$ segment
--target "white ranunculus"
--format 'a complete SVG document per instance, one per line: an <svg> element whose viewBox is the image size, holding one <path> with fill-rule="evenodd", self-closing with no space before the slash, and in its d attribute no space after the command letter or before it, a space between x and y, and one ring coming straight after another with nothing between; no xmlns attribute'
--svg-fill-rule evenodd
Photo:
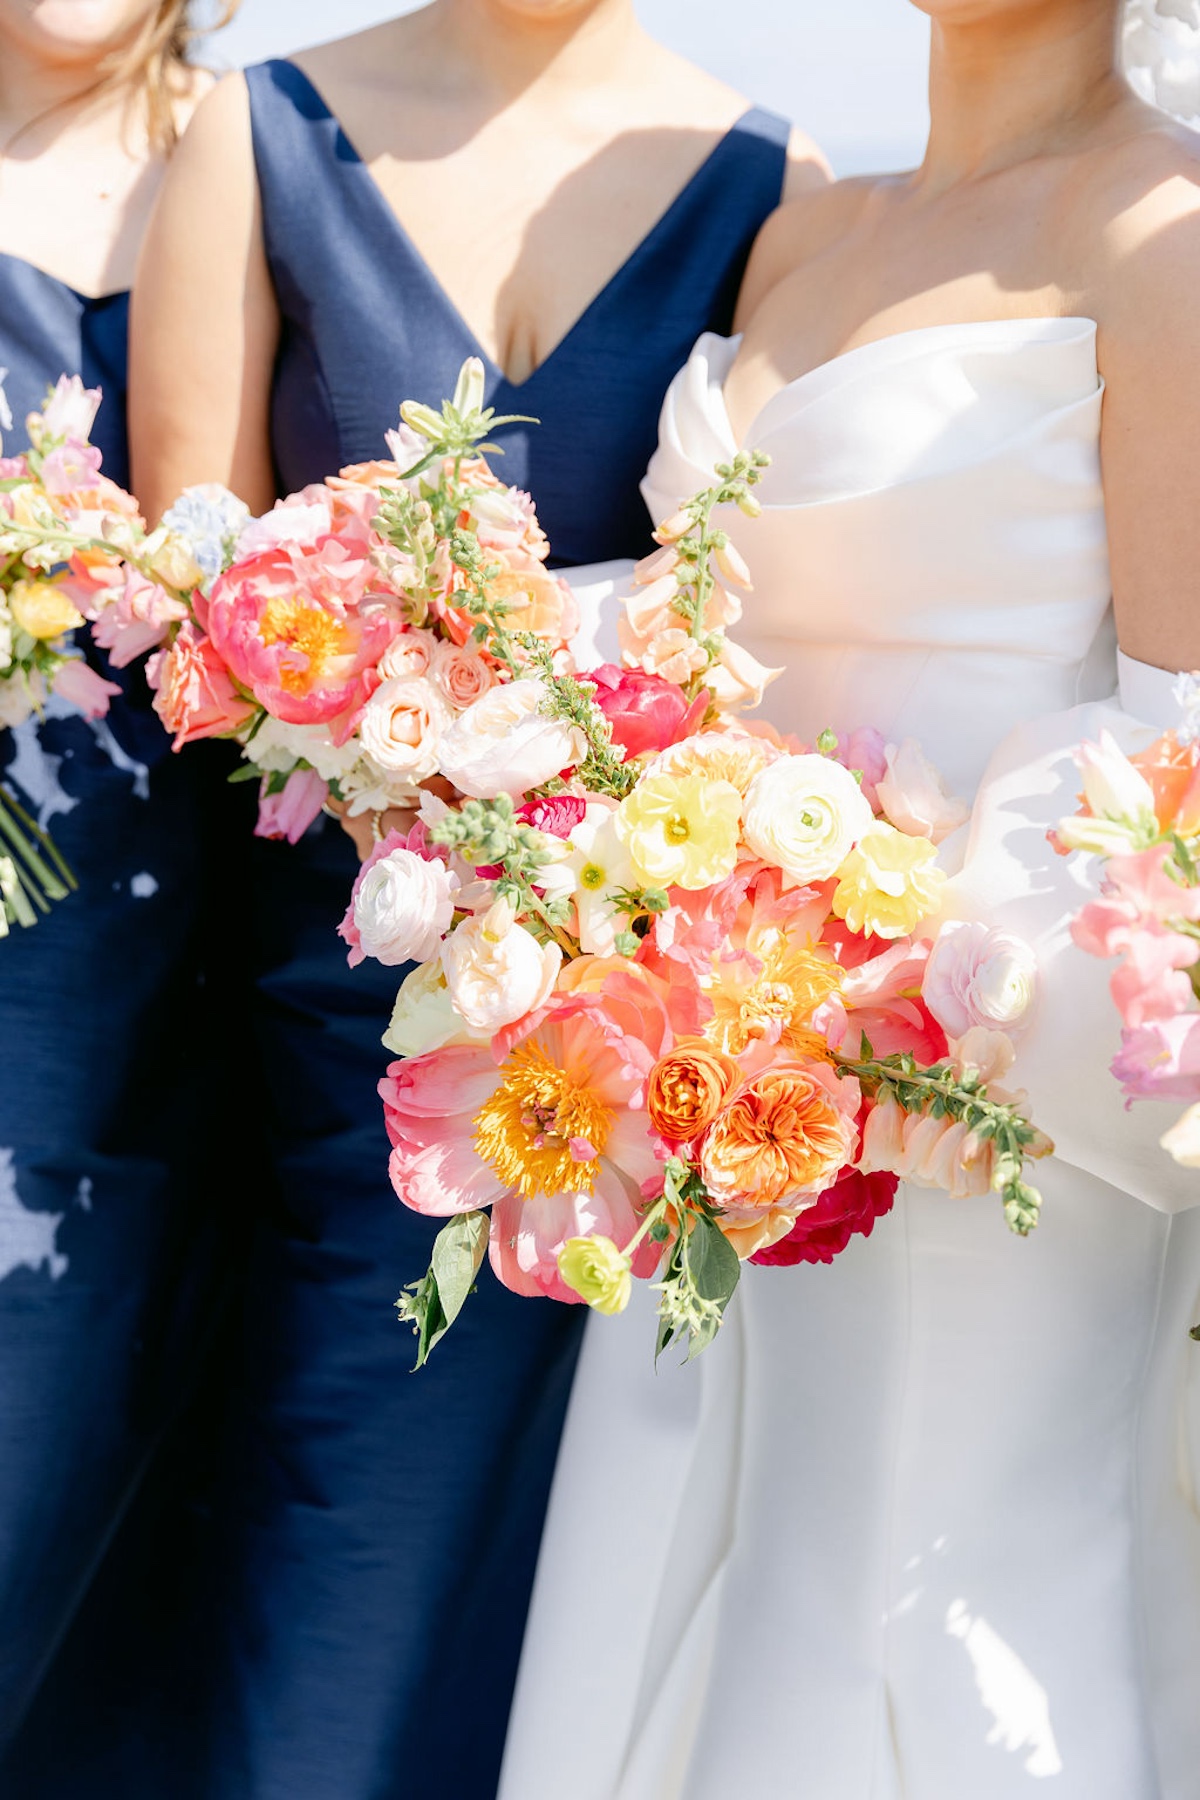
<svg viewBox="0 0 1200 1800"><path fill-rule="evenodd" d="M524 678L494 688L460 714L441 739L439 765L442 774L465 795L489 800L505 793L515 799L583 760L588 750L583 731L547 716L541 709L547 691L537 678Z"/></svg>
<svg viewBox="0 0 1200 1800"><path fill-rule="evenodd" d="M401 1057L419 1056L453 1043L485 1041L487 1033L473 1033L455 1009L440 961L422 963L410 972L398 991L389 1027L382 1040L384 1047Z"/></svg>
<svg viewBox="0 0 1200 1800"><path fill-rule="evenodd" d="M407 849L397 848L365 870L358 880L352 913L363 953L390 967L412 961L425 962L435 956L452 923L458 879L441 860L427 860Z"/></svg>
<svg viewBox="0 0 1200 1800"><path fill-rule="evenodd" d="M289 724L267 715L243 749L246 759L265 771L290 771L299 760L306 761L325 781L342 780L348 776L360 759L361 747L355 738L340 746L331 745L326 725Z"/></svg>
<svg viewBox="0 0 1200 1800"><path fill-rule="evenodd" d="M441 945L441 960L456 1011L465 1022L476 1031L490 1035L542 1005L552 992L563 958L558 944L541 944L516 920L512 906L499 899L485 913L464 921Z"/></svg>
<svg viewBox="0 0 1200 1800"><path fill-rule="evenodd" d="M1015 935L978 922L948 921L941 928L927 962L922 985L922 996L934 1017L952 1040L962 1038L973 1026L1013 1033L1026 1019L1036 993L1038 970L1033 948Z"/></svg>
<svg viewBox="0 0 1200 1800"><path fill-rule="evenodd" d="M453 715L443 696L426 677L388 679L382 683L366 703L358 728L362 750L376 767L393 782L396 778L416 786L437 771L441 739L452 723Z"/></svg>
<svg viewBox="0 0 1200 1800"><path fill-rule="evenodd" d="M832 878L854 846L874 822L873 811L852 774L838 763L816 753L781 757L755 777L747 792L743 817L743 839L756 856L781 868L794 882L805 883Z"/></svg>
<svg viewBox="0 0 1200 1800"><path fill-rule="evenodd" d="M939 773L923 754L916 740L909 738L899 745L888 745L885 752L886 772L876 785L878 800L888 821L898 829L910 835L924 837L938 845L969 818L969 808L962 800L949 796Z"/></svg>

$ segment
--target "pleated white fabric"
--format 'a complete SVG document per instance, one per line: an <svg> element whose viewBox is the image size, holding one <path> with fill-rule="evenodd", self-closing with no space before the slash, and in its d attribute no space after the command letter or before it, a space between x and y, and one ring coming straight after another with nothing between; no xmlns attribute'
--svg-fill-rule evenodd
<svg viewBox="0 0 1200 1800"><path fill-rule="evenodd" d="M1124 1107L1107 1067L1119 1035L1103 967L1072 947L1065 927L1093 875L1081 859L1054 857L1044 833L1075 805L1074 742L1106 723L1130 747L1170 720L1170 682L1126 662L1119 694L1099 464L1100 384L1092 321L1069 318L930 328L855 350L785 388L759 415L749 441L771 453L759 521L728 520L756 581L739 638L785 675L767 692L767 715L805 738L873 723L895 741L913 735L975 808L956 845L950 910L1020 930L1038 949L1042 992L1015 1071L1059 1152L1039 1169L1044 1221L1027 1242L1009 1235L997 1204L902 1188L894 1213L830 1267L748 1270L723 1334L694 1366L652 1368L652 1297L644 1292L622 1319L590 1321L560 1458L505 1761L500 1800L1003 1800L1042 1790L1062 1800L1196 1800L1200 1793L1200 1349L1187 1336L1200 1308L1200 1176L1174 1166L1156 1139L1177 1108ZM645 491L652 516L664 517L735 449L721 390L737 341L704 337L671 389Z"/></svg>

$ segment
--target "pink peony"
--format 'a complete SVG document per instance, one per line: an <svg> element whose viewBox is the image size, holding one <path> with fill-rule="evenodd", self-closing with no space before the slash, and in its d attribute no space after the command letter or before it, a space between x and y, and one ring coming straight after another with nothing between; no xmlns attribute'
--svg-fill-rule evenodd
<svg viewBox="0 0 1200 1800"><path fill-rule="evenodd" d="M1135 1028L1123 1030L1121 1048L1111 1065L1113 1074L1123 1087L1130 1101L1136 1098L1169 1099L1191 1102L1200 1099L1200 1012L1189 1012L1162 1019L1153 1019Z"/></svg>
<svg viewBox="0 0 1200 1800"><path fill-rule="evenodd" d="M52 690L70 704L78 708L87 719L96 719L106 714L109 708L110 699L123 691L118 684L105 680L81 658L72 658L59 666L51 681Z"/></svg>
<svg viewBox="0 0 1200 1800"><path fill-rule="evenodd" d="M146 666L147 680L155 690L154 709L174 739L173 748L178 751L184 744L204 738L230 734L252 719L256 710L238 692L210 639L188 621L180 627L172 646L150 658Z"/></svg>
<svg viewBox="0 0 1200 1800"><path fill-rule="evenodd" d="M297 768L290 773L282 789L268 793L266 781L260 791L258 819L255 828L255 836L271 839L284 839L293 844L297 843L319 814L329 792L328 785L313 769Z"/></svg>
<svg viewBox="0 0 1200 1800"><path fill-rule="evenodd" d="M666 749L698 730L709 702L706 692L689 704L679 687L655 674L604 664L580 678L596 686L595 703L611 725L613 741L624 749L625 760Z"/></svg>
<svg viewBox="0 0 1200 1800"><path fill-rule="evenodd" d="M870 1236L875 1222L892 1210L899 1177L884 1171L866 1173L850 1168L809 1208L800 1214L788 1235L750 1256L753 1263L771 1266L793 1266L800 1263L829 1263L847 1247L854 1235Z"/></svg>
<svg viewBox="0 0 1200 1800"><path fill-rule="evenodd" d="M380 1088L392 1153L389 1169L393 1185L404 1205L437 1217L492 1206L491 1261L498 1278L515 1292L579 1302L558 1274L558 1253L570 1237L603 1233L623 1247L636 1231L641 1185L658 1174L657 1142L641 1109L650 1056L643 1044L627 1037L595 994L579 994L551 1003L534 1027L504 1050L458 1045L392 1064ZM656 1266L659 1250L643 1245L641 1268Z"/></svg>
<svg viewBox="0 0 1200 1800"><path fill-rule="evenodd" d="M271 714L285 723L330 725L335 743L343 743L353 730L356 716L378 684L376 664L401 627L387 609L362 607L371 570L331 537L315 549L285 543L239 561L215 582L208 604L208 629L215 648L235 678Z"/></svg>

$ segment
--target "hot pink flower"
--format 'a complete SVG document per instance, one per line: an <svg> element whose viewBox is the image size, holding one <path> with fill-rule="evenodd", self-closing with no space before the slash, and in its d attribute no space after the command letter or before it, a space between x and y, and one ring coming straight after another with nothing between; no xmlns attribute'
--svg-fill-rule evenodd
<svg viewBox="0 0 1200 1800"><path fill-rule="evenodd" d="M172 624L188 618L188 607L174 599L162 588L126 565L123 585L102 590L103 600L90 615L93 619L93 637L100 646L108 650L114 667L123 668L162 642Z"/></svg>
<svg viewBox="0 0 1200 1800"><path fill-rule="evenodd" d="M107 713L111 697L121 694L120 686L103 678L81 658L72 658L58 667L51 682L52 689L62 698L79 709L87 719L96 719Z"/></svg>
<svg viewBox="0 0 1200 1800"><path fill-rule="evenodd" d="M499 1280L517 1292L577 1301L558 1275L557 1254L569 1237L601 1232L623 1246L636 1231L639 1188L658 1171L657 1144L641 1106L649 1060L645 1045L627 1038L596 997L577 994L545 1009L535 1027L502 1054L500 1068L490 1049L455 1045L392 1065L380 1087L392 1150L389 1174L400 1200L417 1211L442 1216L492 1205L491 1261Z"/></svg>
<svg viewBox="0 0 1200 1800"><path fill-rule="evenodd" d="M595 704L610 722L614 742L624 748L626 760L651 752L658 752L684 739L698 729L708 705L708 695L703 693L689 705L680 688L660 676L605 663L580 678L596 685Z"/></svg>
<svg viewBox="0 0 1200 1800"><path fill-rule="evenodd" d="M529 802L517 809L517 818L545 834L565 840L583 819L587 809L587 803L582 797L570 795L549 796Z"/></svg>
<svg viewBox="0 0 1200 1800"><path fill-rule="evenodd" d="M1191 1102L1200 1099L1200 1013L1188 1012L1162 1019L1153 1019L1136 1028L1128 1028L1122 1032L1122 1046L1111 1066L1113 1074L1122 1085L1130 1101L1136 1098L1169 1099Z"/></svg>
<svg viewBox="0 0 1200 1800"><path fill-rule="evenodd" d="M233 732L253 718L255 710L238 692L211 641L188 622L182 624L170 649L153 655L146 664L147 680L155 690L154 709L174 739L173 748L178 751L185 743Z"/></svg>
<svg viewBox="0 0 1200 1800"><path fill-rule="evenodd" d="M385 608L362 608L371 571L363 561L351 557L336 540L327 539L314 551L294 544L275 547L237 563L215 582L208 605L208 628L215 648L234 676L274 716L287 723L331 725L336 743L344 742L354 728L355 717L378 683L376 664L401 626Z"/></svg>
<svg viewBox="0 0 1200 1800"><path fill-rule="evenodd" d="M854 1235L870 1236L875 1222L892 1210L899 1177L887 1172L864 1173L854 1168L845 1170L836 1182L813 1205L801 1213L787 1236L751 1256L750 1262L772 1266L793 1266L800 1263L829 1263L846 1248Z"/></svg>
<svg viewBox="0 0 1200 1800"><path fill-rule="evenodd" d="M328 783L313 770L297 768L290 773L282 790L267 793L265 781L260 792L258 817L254 835L269 839L284 839L293 844L297 843L319 814L329 792Z"/></svg>

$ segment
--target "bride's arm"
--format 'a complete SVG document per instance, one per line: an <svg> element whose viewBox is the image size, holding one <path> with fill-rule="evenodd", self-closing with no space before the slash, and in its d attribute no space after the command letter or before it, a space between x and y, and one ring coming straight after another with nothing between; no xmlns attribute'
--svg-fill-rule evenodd
<svg viewBox="0 0 1200 1800"><path fill-rule="evenodd" d="M1121 647L1128 656L1162 670L1200 669L1200 138L1194 156L1165 133L1148 144L1149 167L1131 204L1114 206L1103 235L1105 265L1099 286L1099 358L1106 384L1101 449L1116 621Z"/></svg>

